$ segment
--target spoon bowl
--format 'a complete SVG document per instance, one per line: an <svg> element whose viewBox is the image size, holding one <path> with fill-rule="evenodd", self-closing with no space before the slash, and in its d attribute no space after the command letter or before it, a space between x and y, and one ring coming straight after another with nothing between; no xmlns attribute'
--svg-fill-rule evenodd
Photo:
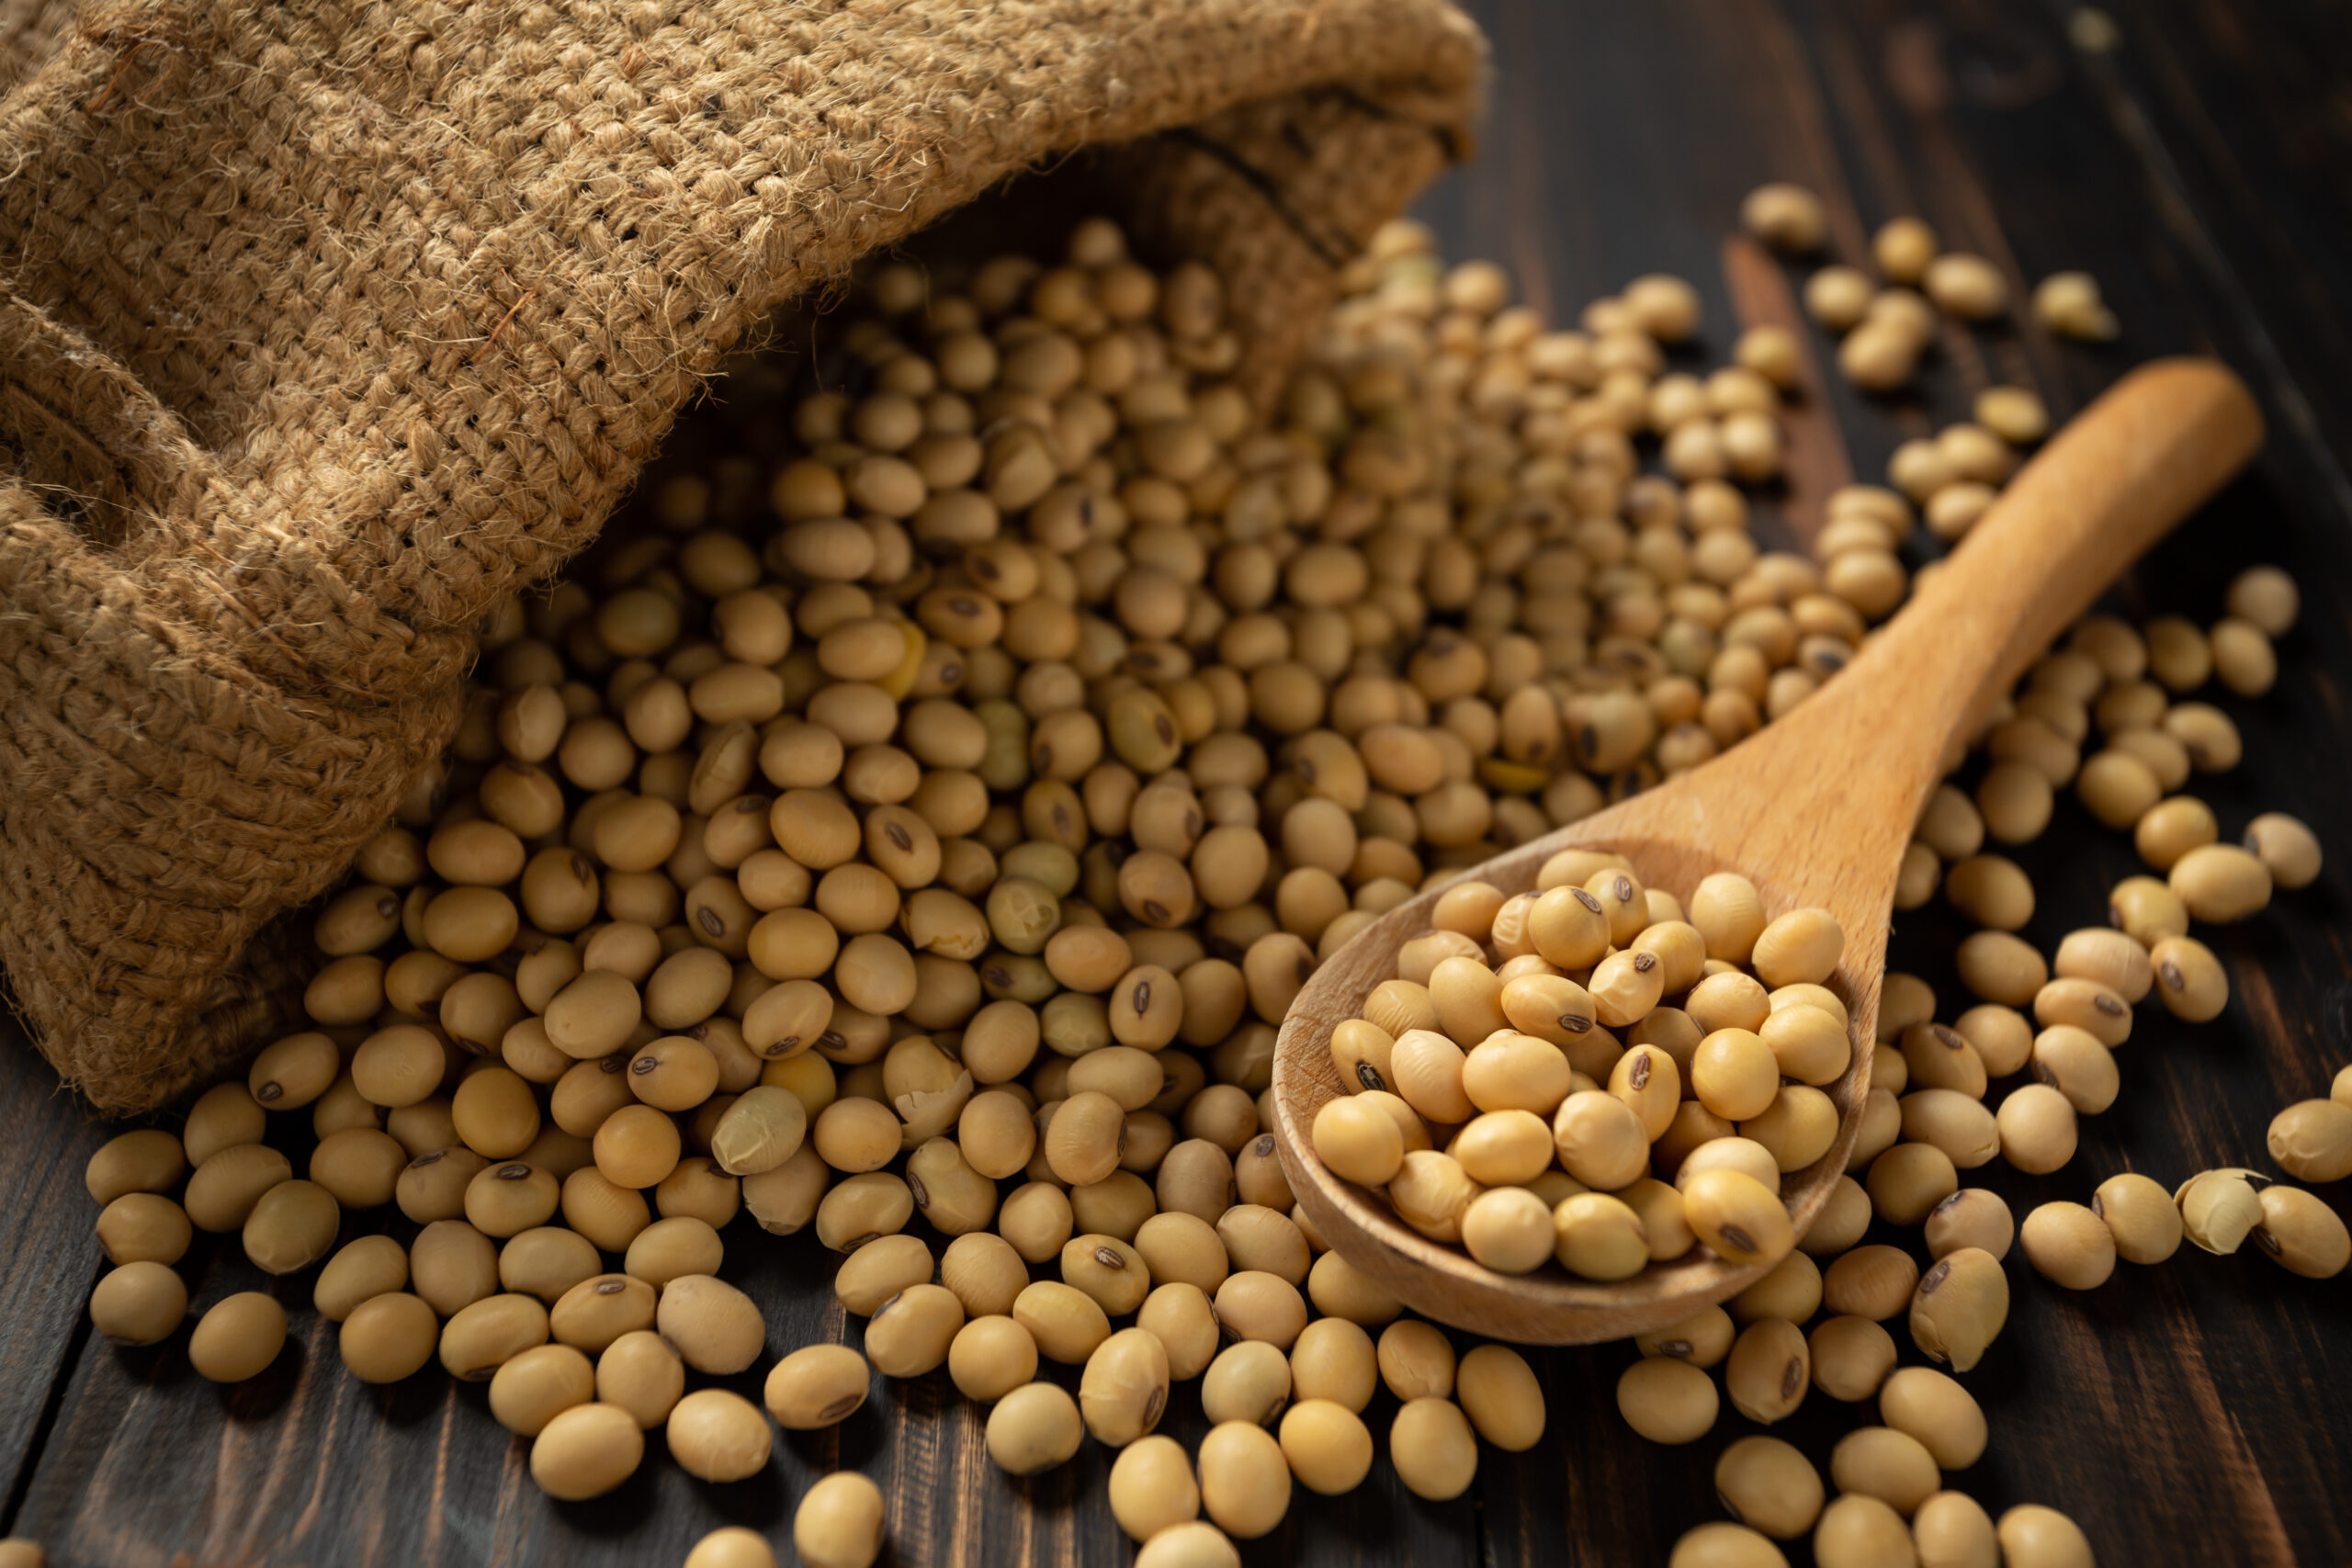
<svg viewBox="0 0 2352 1568"><path fill-rule="evenodd" d="M1782 1196L1801 1236L1819 1213L1851 1155L1865 1101L1899 861L1922 807L1986 714L2050 641L2088 607L2108 581L2222 484L2260 446L2261 415L2238 378L2211 360L2160 361L2123 378L2029 463L1945 562L1918 575L1911 603L1869 640L1845 670L1792 712L1699 769L1463 873L1511 894L1533 890L1544 862L1567 847L1623 853L1644 883L1687 899L1705 874L1736 871L1756 884L1768 919L1804 906L1827 908L1845 933L1845 951L1829 984L1849 1011L1850 1066L1827 1090L1841 1112L1836 1141L1820 1161L1782 1177ZM1295 999L1279 1032L1272 1075L1276 1145L1293 1192L1321 1235L1353 1266L1424 1315L1482 1334L1525 1343L1586 1343L1622 1338L1671 1324L1746 1287L1766 1269L1723 1260L1702 1248L1619 1283L1585 1282L1551 1265L1529 1276L1501 1275L1408 1227L1379 1194L1340 1179L1316 1157L1309 1134L1317 1110L1343 1090L1329 1053L1333 1028L1361 1014L1372 988L1396 975L1399 948L1430 930L1435 886L1382 916L1315 972Z"/></svg>

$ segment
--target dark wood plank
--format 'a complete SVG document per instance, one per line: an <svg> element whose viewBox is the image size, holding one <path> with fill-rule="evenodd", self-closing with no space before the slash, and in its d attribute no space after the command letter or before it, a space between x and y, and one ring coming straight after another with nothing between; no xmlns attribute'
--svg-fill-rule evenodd
<svg viewBox="0 0 2352 1568"><path fill-rule="evenodd" d="M2053 343L2028 325L1947 336L1915 397L1867 399L1829 377L1815 411L1868 479L1897 441L1964 413L1968 394L1995 378L2031 382L2064 413L2138 357L2188 347L2220 352L2258 385L2276 431L2260 468L2120 588L2120 607L2211 615L2229 571L2261 558L2296 570L2308 598L2278 690L2257 701L2221 698L2246 732L2245 767L2197 784L2232 828L2274 806L2327 827L2339 818L2352 662L2352 493L2332 452L2352 448L2352 397L2345 378L2351 123L2331 107L2352 46L2342 13L2307 0L2249 7L2192 0L2116 3L2124 49L2086 60L2065 42L2064 0L2036 10L1962 0L1660 0L1640 6L1481 0L1499 69L1483 157L1424 201L1452 255L1499 258L1556 318L1645 270L1679 270L1701 286L1718 352L1739 314L1777 313L1769 279L1724 269L1723 243L1740 195L1765 177L1803 179L1829 202L1836 249L1852 257L1875 222L1907 210L2029 276L2079 265L2099 274L2127 329L2111 350ZM43 1537L64 1563L663 1564L722 1522L787 1536L792 1506L814 1477L842 1465L867 1470L890 1496L896 1562L1119 1562L1130 1553L1103 1506L1104 1451L1031 1483L1008 1483L985 1458L978 1417L938 1378L888 1386L838 1432L786 1436L763 1477L723 1488L691 1481L659 1451L618 1495L589 1505L548 1506L474 1389L428 1372L392 1391L362 1390L341 1374L332 1333L303 1309L287 1359L258 1383L224 1394L189 1372L183 1337L148 1352L85 1342L80 1306L97 1265L78 1171L96 1138L20 1048L0 1072L0 1455L26 1457L1 1527ZM2335 1391L2352 1371L2352 1297L2344 1281L2297 1281L2254 1255L2222 1260L2192 1252L2079 1297L2053 1290L2012 1258L2012 1326L1971 1381L1995 1425L1992 1452L1955 1483L1994 1508L2038 1499L2075 1513L2109 1562L2352 1562L2340 1491L2352 1444ZM1717 1515L1708 1473L1723 1446L1754 1428L1733 1415L1690 1449L1663 1451L1634 1438L1616 1417L1612 1390L1628 1348L1536 1355L1552 1409L1547 1440L1525 1456L1486 1452L1472 1496L1431 1506L1403 1492L1385 1457L1353 1497L1301 1500L1282 1529L1244 1554L1251 1563L1661 1563L1681 1529ZM2352 1057L2352 889L2340 855L2319 885L2216 940L2236 987L2229 1011L2201 1029L2143 1010L2117 1107L2086 1126L2081 1155L2052 1178L1978 1173L2021 1211L2130 1168L2169 1181L2210 1162L2261 1164L2267 1120ZM830 1299L831 1260L808 1239L777 1242L737 1226L728 1270L767 1307L771 1350L858 1334ZM2137 868L2128 844L2066 803L2050 836L2020 855L2041 892L2038 942L2099 919L2108 885ZM1894 953L1955 999L1950 916L1935 909L1902 920ZM1779 1430L1823 1463L1838 1435L1872 1417L1816 1396ZM198 1306L266 1282L242 1260L200 1247L187 1268ZM1189 1389L1167 1426L1189 1442L1204 1427ZM1395 1404L1384 1393L1366 1414L1382 1449ZM306 1303L307 1277L276 1286Z"/></svg>
<svg viewBox="0 0 2352 1568"><path fill-rule="evenodd" d="M54 1073L25 1040L12 1017L0 1018L0 1188L6 1195L0 1206L0 1509L12 1508L30 1480L33 1462L84 1336L86 1286L102 1257L91 1228L96 1214L84 1186L83 1167L108 1133L59 1089Z"/></svg>

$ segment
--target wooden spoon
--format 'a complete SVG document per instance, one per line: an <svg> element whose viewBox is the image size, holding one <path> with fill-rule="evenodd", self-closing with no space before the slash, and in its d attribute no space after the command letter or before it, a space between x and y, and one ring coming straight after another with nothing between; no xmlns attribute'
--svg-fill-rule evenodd
<svg viewBox="0 0 2352 1568"><path fill-rule="evenodd" d="M1509 893L1530 890L1544 860L1569 846L1622 852L1645 882L1687 898L1704 874L1736 870L1756 883L1769 916L1812 905L1829 909L1846 933L1845 955L1830 984L1849 1004L1854 1057L1831 1093L1843 1112L1834 1148L1816 1164L1783 1177L1783 1197L1802 1235L1846 1167L1863 1108L1898 864L1920 811L1984 714L2112 578L2244 465L2261 443L2261 415L2239 378L2215 362L2176 358L2130 374L2054 438L2019 474L1943 565L1918 575L1911 603L1815 696L1714 761L1467 872ZM1762 1272L1704 1251L1614 1285L1582 1281L1549 1265L1533 1276L1501 1276L1405 1226L1380 1195L1339 1179L1315 1157L1309 1134L1317 1109L1340 1091L1329 1046L1335 1025L1359 1016L1371 988L1396 974L1399 946L1430 930L1433 888L1383 916L1316 972L1294 1001L1280 1032L1272 1071L1275 1130L1288 1182L1317 1229L1355 1267L1424 1314L1478 1333L1525 1343L1586 1343L1626 1337L1675 1322L1740 1290Z"/></svg>

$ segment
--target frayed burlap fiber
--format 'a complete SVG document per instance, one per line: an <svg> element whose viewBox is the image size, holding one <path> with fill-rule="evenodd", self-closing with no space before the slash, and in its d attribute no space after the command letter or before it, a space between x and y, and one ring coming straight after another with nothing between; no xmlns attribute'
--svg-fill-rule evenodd
<svg viewBox="0 0 2352 1568"><path fill-rule="evenodd" d="M1139 232L1225 268L1254 368L1276 367L1326 299L1333 271L1464 143L1483 62L1477 34L1444 0L779 0L81 5L0 0L0 947L16 1003L63 1077L107 1111L155 1107L298 1016L308 919L276 918L326 890L453 728L475 626L499 597L542 580L588 540L724 352L771 310L1017 173L1104 146Z"/></svg>

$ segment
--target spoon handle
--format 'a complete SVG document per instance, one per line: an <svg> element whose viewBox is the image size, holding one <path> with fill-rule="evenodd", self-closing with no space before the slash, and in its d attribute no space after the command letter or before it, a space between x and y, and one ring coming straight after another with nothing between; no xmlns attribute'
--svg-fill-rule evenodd
<svg viewBox="0 0 2352 1568"><path fill-rule="evenodd" d="M2127 566L2222 485L2259 448L2263 428L2259 409L2239 378L2217 361L2182 357L2154 362L2126 376L2060 432L2017 476L1944 563L1917 578L1913 599L1848 671L1848 719L1889 739L1903 735L1913 743L1877 748L1878 755L1909 755L1935 769L1917 791L1920 800L1994 703Z"/></svg>

